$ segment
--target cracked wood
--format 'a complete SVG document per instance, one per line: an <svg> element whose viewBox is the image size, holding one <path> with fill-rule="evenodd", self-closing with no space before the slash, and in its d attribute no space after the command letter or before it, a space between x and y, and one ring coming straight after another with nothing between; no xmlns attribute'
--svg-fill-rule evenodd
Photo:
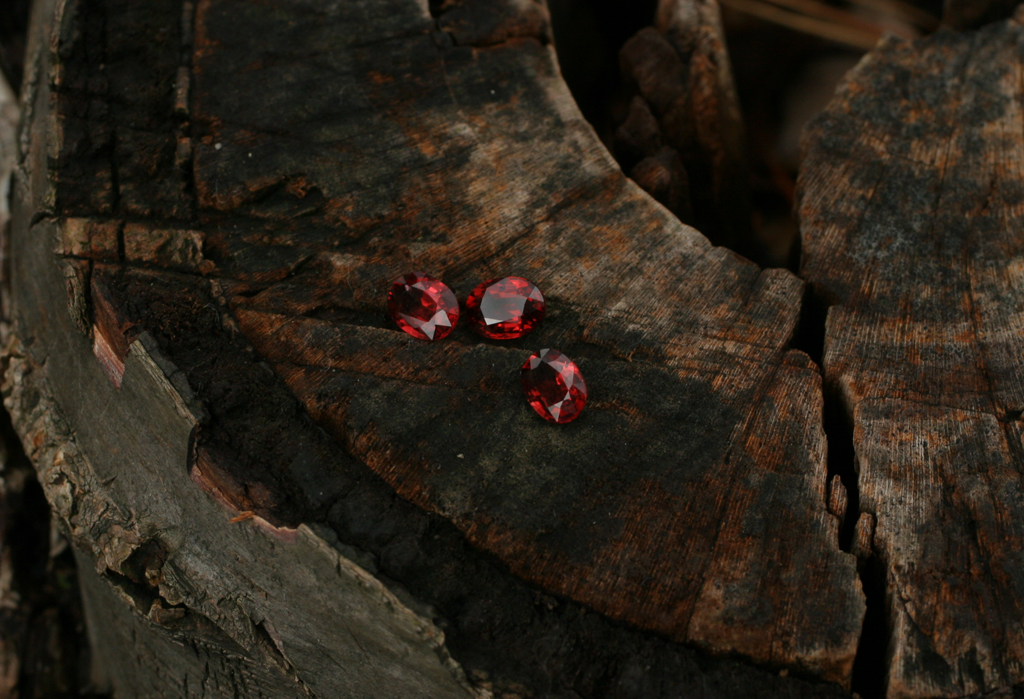
<svg viewBox="0 0 1024 699"><path fill-rule="evenodd" d="M998 23L973 32L942 32L916 43L888 40L866 56L807 135L807 161L801 177L802 273L817 296L831 306L827 320L824 361L826 387L842 401L853 424L860 506L869 524L857 536L857 548L878 558L884 571L885 608L890 635L885 669L888 697L957 697L997 691L1024 683L1024 630L1022 626L1024 521L1022 428L1024 333L1021 324L1024 173L1021 140L1024 29L1017 20Z"/></svg>
<svg viewBox="0 0 1024 699"><path fill-rule="evenodd" d="M450 623L449 646L480 682L540 688L562 682L581 695L596 695L594 675L636 685L638 696L670 695L699 682L724 694L741 679L765 696L789 691L812 697L838 691L722 660L695 671L693 647L847 685L865 607L852 556L838 550L838 518L828 511L819 372L804 354L787 349L798 318L802 284L786 271L759 269L677 221L624 177L578 112L558 74L541 3L449 2L432 9L412 0L318 4L208 0L193 4L164 0L148 5L99 0L89 10L71 0L58 15L53 72L38 72L16 245L20 323L39 365L54 351L52 386L74 426L86 421L94 454L103 449L102 427L122 410L111 391L130 391L132 365L143 337L169 361L158 365L179 395L194 394L204 409L188 464L192 481L240 517L251 515L275 531L307 521L331 524L344 551L423 596ZM442 277L463 295L481 278L520 273L542 286L551 310L541 329L519 342L484 344L461 327L445 344L416 344L383 320L383 296L391 278L414 267ZM579 361L594 390L586 415L560 431L540 422L523 402L513 378L531 348L554 345ZM115 472L111 489L126 509L145 489ZM93 417L73 395L80 374L97 403L117 408ZM581 651L551 650L565 670L536 657L537 642ZM184 553L178 537L162 535L167 562ZM498 558L500 564L465 547L464 540ZM628 623L614 626L588 609ZM634 672L638 657L658 660ZM171 516L146 499L146 511ZM135 62L133 40L147 48Z"/></svg>
<svg viewBox="0 0 1024 699"><path fill-rule="evenodd" d="M299 122L289 106L315 67L295 60L255 66L233 26L246 3L200 3L193 116L206 134L196 151L196 186L202 210L248 212L277 224L277 245L302 248L306 259L282 281L229 302L243 333L274 367L321 425L408 499L455 522L473 543L498 555L516 574L617 618L720 653L738 652L765 663L795 666L837 682L847 682L863 609L851 559L837 550L837 522L826 510L824 449L817 375L803 357L785 352L799 309L800 284L785 272L759 270L669 217L622 176L580 116L556 73L545 33L494 43L462 45L458 34L440 41L416 4L394 3L387 22L369 22L374 51L365 50L366 36L347 46L330 31L338 87L307 101ZM374 329L388 281L408 269L425 269L464 295L478 279L518 273L541 285L552 309L541 328L517 343L481 344L461 329L438 346L413 343L389 326ZM555 346L575 358L595 389L586 416L558 432L533 419L515 384L516 370L534 346ZM229 250L217 270L230 275L236 257L255 255L263 241L223 231L207 234L207 244ZM362 6L349 6L337 23L372 21ZM302 52L317 50L319 32L310 24ZM253 101L257 84L274 99ZM820 590L793 605L797 590ZM311 118L319 125L314 139L305 130ZM346 323L351 314L364 314L365 324ZM252 35L264 35L271 26L254 25ZM302 228L290 222L304 208ZM310 20L293 12L295 27Z"/></svg>

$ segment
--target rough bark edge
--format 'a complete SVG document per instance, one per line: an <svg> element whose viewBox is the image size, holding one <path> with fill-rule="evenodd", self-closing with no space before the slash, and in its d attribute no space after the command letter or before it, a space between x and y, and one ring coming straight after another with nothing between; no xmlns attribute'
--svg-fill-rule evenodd
<svg viewBox="0 0 1024 699"><path fill-rule="evenodd" d="M6 407L10 410L15 428L23 438L48 500L54 507L56 518L83 558L92 561L100 578L104 579L110 592L121 598L133 612L138 623L151 630L159 627L175 636L176 613L167 611L185 608L185 614L195 614L216 625L192 606L172 582L161 579L155 599L141 594L130 581L133 566L149 540L142 533L152 525L120 508L109 495L105 482L100 480L82 451L49 388L45 366L39 366L23 353L17 335L3 351L8 367L2 388ZM311 560L320 559L321 567L330 567L338 577L353 584L366 597L363 601L404 629L406 639L417 637L421 645L411 651L428 657L453 681L437 684L435 696L473 696L486 699L491 693L470 687L462 671L444 647L443 633L430 621L412 611L378 580L331 547L304 525L293 531L295 545ZM300 695L314 696L285 650L284 640L271 631L263 638L240 638L230 630L220 629L238 643L257 664L272 661L303 690ZM167 392L179 414L190 401L177 393L161 366L170 366L168 361L145 350L141 342L131 348L145 372ZM273 542L270 549L280 546L281 531L253 517L252 531ZM182 489L199 498L207 498L194 488L184 468L180 469ZM106 546L99 546L90 527L100 524L107 529ZM248 618L251 628L273 628L271 614L262 619ZM94 679L101 688L110 680L103 668L94 663ZM116 511L122 522L108 526L99 520ZM160 573L145 569L147 578ZM93 617L91 627L102 625Z"/></svg>

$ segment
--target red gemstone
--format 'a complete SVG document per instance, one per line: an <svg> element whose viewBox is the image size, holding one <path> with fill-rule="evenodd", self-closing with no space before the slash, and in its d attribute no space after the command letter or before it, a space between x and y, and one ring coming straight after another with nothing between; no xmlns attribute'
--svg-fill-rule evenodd
<svg viewBox="0 0 1024 699"><path fill-rule="evenodd" d="M474 330L482 336L492 339L511 339L518 338L532 331L544 317L546 309L544 298L538 287L527 280L519 277L506 277L487 281L475 288L466 301L466 310L469 321Z"/></svg>
<svg viewBox="0 0 1024 699"><path fill-rule="evenodd" d="M586 383L576 364L559 351L552 349L542 349L528 359L522 368L521 379L524 392L531 407L546 420L562 424L567 423L579 416L587 401L588 392Z"/></svg>
<svg viewBox="0 0 1024 699"><path fill-rule="evenodd" d="M400 328L412 336L422 340L437 340L445 337L452 332L458 320L460 312L457 299L448 286L438 280L419 272L413 272L395 279L388 294L388 310L391 317Z"/></svg>

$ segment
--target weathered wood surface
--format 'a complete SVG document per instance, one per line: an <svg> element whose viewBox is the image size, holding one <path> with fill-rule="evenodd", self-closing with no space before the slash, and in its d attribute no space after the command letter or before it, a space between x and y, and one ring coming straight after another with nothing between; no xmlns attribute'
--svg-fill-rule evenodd
<svg viewBox="0 0 1024 699"><path fill-rule="evenodd" d="M198 497L185 466L200 408L174 387L182 383L165 358L143 348L156 346L144 335L133 346L120 389L114 387L97 365L73 366L59 377L74 382L79 391L55 389L58 405L46 391L56 385L48 369L15 350L5 386L10 406L56 515L66 523L71 540L82 550L83 593L94 654L93 681L116 696L372 697L377 696L474 697L459 668L446 657L439 630L307 528L278 529L258 518L234 524L216 498ZM54 348L58 330L69 334L69 343L86 345L66 319L32 337ZM90 395L105 400L107 420L91 422L76 416L91 409ZM106 440L115 428L120 436L115 452ZM53 351L49 360L71 356Z"/></svg>
<svg viewBox="0 0 1024 699"><path fill-rule="evenodd" d="M29 136L18 180L13 287L20 341L8 379L16 425L31 446L47 492L85 556L137 609L97 642L107 647L134 633L147 645L140 658L108 654L109 683L202 693L192 664L170 673L168 637L207 654L226 647L250 694L277 692L284 684L322 696L379 696L389 657L408 697L505 690L552 696L673 696L701 685L708 695L826 696L848 683L865 608L853 556L838 550L840 516L829 512L819 373L804 354L790 350L803 285L784 270L761 270L682 224L625 178L579 114L557 72L542 4L456 1L432 9L412 0L336 4L161 0L149 3L61 0L43 14L29 86ZM486 343L461 328L444 344L415 343L381 317L388 280L414 267L440 276L463 295L481 278L520 273L542 286L551 310L541 329L519 342ZM538 420L520 398L516 373L530 349L557 346L578 361L593 391L586 415L560 430ZM110 599L98 580L86 578L86 599L97 616ZM365 638L344 635L361 603L367 611ZM832 682L818 686L752 668L750 663ZM371 649L362 675L344 657L356 645ZM472 689L443 661L448 651L469 673ZM385 647L396 634L409 656L400 664ZM702 658L692 646L747 662ZM425 616L417 618L378 579Z"/></svg>
<svg viewBox="0 0 1024 699"><path fill-rule="evenodd" d="M39 3L27 108L39 118L30 121L15 196L12 278L19 341L7 346L4 396L54 512L81 553L82 564L97 569L83 574L83 593L94 655L92 673L96 687L119 696L150 697L422 696L451 698L477 695L443 647L443 633L384 586L305 527L284 530L256 517L235 524L229 521L233 511L195 487L204 474L191 467L194 431L207 413L190 392L186 381L146 334L137 334L116 387L80 329L81 307L74 299L88 279L74 276L83 266L58 264L52 253L67 220L47 214L45 206L62 190L47 183L51 108L59 102L47 78L53 76L51 30L72 19L73 7Z"/></svg>
<svg viewBox="0 0 1024 699"><path fill-rule="evenodd" d="M10 223L10 207L12 174L18 159L18 144L17 133L20 116L17 96L7 80L0 76L0 233L8 240L7 230ZM9 294L0 294L0 343L5 343L9 337L10 323ZM0 245L0 270L6 269L9 252Z"/></svg>
<svg viewBox="0 0 1024 699"><path fill-rule="evenodd" d="M884 662L888 697L957 697L999 691L1024 683L1024 495L1021 409L1024 405L1021 262L1024 251L1024 150L1021 138L1024 29L1018 20L991 25L973 33L942 32L917 42L887 41L870 54L847 78L836 99L807 133L807 160L801 178L802 275L828 310L824 356L825 389L841 401L853 426L861 517L867 523L860 547L869 549L884 576L886 625L891 633Z"/></svg>
<svg viewBox="0 0 1024 699"><path fill-rule="evenodd" d="M420 7L399 4L375 28L389 53L340 55L339 71L363 77L346 84L349 111L340 116L330 101L294 126L287 110L275 113L251 97L258 87L283 96L309 80L301 70L251 69L251 57L211 48L233 46L234 13L200 10L193 117L210 139L196 148L196 188L201 212L252 210L252 215L281 222L286 195L253 201L255 191L296 187L315 193L288 205L308 207L305 220L338 226L329 235L285 222L283 281L227 301L244 335L277 370L317 422L408 499L455 522L474 544L497 554L516 574L614 617L714 650L797 667L842 683L849 673L862 608L851 562L835 546L837 522L825 510L824 434L812 428L820 410L817 377L801 355L784 352L795 325L800 285L784 271L760 271L668 217L621 176L579 115L555 70L543 31L500 44L484 39L437 48ZM386 281L411 266L431 270L464 295L477 280L511 273L529 277L543 288L552 310L542 328L518 343L482 344L463 330L443 344L425 346L377 324ZM557 432L532 418L516 388L516 369L532 347L555 346L578 359L594 391L586 419ZM226 251L211 274L247 277L242 262L266 244L211 230L204 247ZM375 118L368 133L365 115L373 104L402 105L399 118ZM823 592L795 608L787 600L805 585ZM339 143L340 167L322 161L324 140ZM310 119L322 125L312 143L306 131ZM816 629L822 618L832 618L833 634ZM226 97L218 92L227 81L236 87ZM746 619L742 632L730 620Z"/></svg>
<svg viewBox="0 0 1024 699"><path fill-rule="evenodd" d="M289 130L289 117L250 100L256 86L287 95L303 76L248 68L252 61L205 45L231 46L232 15L200 12L193 116L214 142L196 147L196 187L201 209L238 211L258 189L302 181L325 199L309 203L312 220L337 212L342 231L358 239L336 252L305 230L290 233L304 244L302 269L257 294L230 301L236 320L260 356L270 361L320 424L406 498L455 522L474 544L494 552L521 576L620 619L722 652L740 652L766 662L793 664L842 682L849 671L860 608L851 564L835 547L835 521L825 512L822 433L803 429L819 411L816 376L800 357L782 352L795 322L799 284L784 272L761 272L668 218L620 176L578 113L555 72L543 34L485 48L460 44L439 50L422 29L430 20L410 4L374 28L382 42L393 36L386 58L354 56L375 79L351 85L350 104L403 104L400 120L380 119L367 139L363 108L331 120L332 108L311 118L333 126L319 138L344 142L341 168L317 172L321 143L309 143L304 124ZM390 330L343 323L346 313L378 313L385 283L408 266L433 270L463 294L479 279L513 272L530 277L544 289L553 310L540 331L511 347L477 342L463 331L447 343L426 347ZM532 346L557 346L578 359L595 390L586 419L556 433L522 409L515 371ZM253 244L210 232L207 248L236 246L235 257L252 254ZM789 607L785 600L805 584L824 591L803 609ZM837 648L811 628L835 611ZM293 143L288 151L260 149L270 128ZM249 85L225 99L215 93L228 80ZM245 275L228 260L216 272ZM281 219L258 201L254 214ZM749 619L742 633L727 619ZM335 178L360 184L353 194ZM359 74L346 56L343 69ZM408 84L413 65L420 80Z"/></svg>

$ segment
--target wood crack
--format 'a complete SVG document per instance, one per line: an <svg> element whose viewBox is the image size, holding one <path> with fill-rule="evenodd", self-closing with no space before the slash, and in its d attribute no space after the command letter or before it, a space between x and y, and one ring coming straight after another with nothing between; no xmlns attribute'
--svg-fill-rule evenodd
<svg viewBox="0 0 1024 699"><path fill-rule="evenodd" d="M799 304L800 282L784 272L766 273L709 243L625 180L570 100L549 47L519 36L547 23L540 3L448 4L440 23L458 45L444 50L442 76L421 3L342 2L321 18L303 8L238 0L197 2L193 49L184 61L190 12L180 0L146 4L181 35L132 47L149 14L122 17L108 0L95 0L106 14L107 70L127 80L137 66L115 60L114 41L128 55L149 58L142 71L161 87L110 107L139 109L116 115L118 215L100 224L103 178L59 179L92 162L70 148L25 182L54 180L59 218L17 228L15 255L25 327L38 332L35 353L66 352L48 360L53 385L106 488L141 517L171 512L164 577L243 648L261 648L254 620L289 654L312 691L328 697L386 686L397 696L429 696L469 690L441 652L446 647L501 694L556 686L586 697L641 677L651 696L682 695L697 678L714 692L752 686L761 697L838 695L850 674L863 606L851 557L837 550L835 521L826 509L818 375L799 353L786 352ZM515 350L450 343L393 349L395 334L344 322L343 313L379 310L381 284L409 268L427 268L461 289L491 272L529 276L557 302L558 312ZM529 343L579 348L593 373L595 409L559 433L529 414L504 357ZM51 237L71 213L88 233L71 241L90 254L93 315L108 302L112 342L145 330L150 340L125 353L121 388L107 382L67 315L64 287L53 290ZM234 657L190 660L189 686L294 697L299 691ZM384 578L396 579L445 620L447 644L427 617L410 617L376 580L333 558L330 575L318 566L333 530L340 550L367 550ZM347 593L383 596L393 616L352 624ZM257 59L294 46L296 34L322 59L283 67ZM67 145L72 123L40 118L33 149L44 155L50 138ZM277 308L296 322L285 335L242 315ZM167 387L193 390L209 416L191 421ZM362 631L393 623L411 650ZM333 351L360 372L316 373ZM111 651L111 665L121 677L145 676L130 661ZM337 37L411 36L355 49ZM448 376L462 391L390 377ZM150 482L175 483L168 502L156 500ZM777 677L781 667L831 684ZM142 645L158 642L144 628L127 624ZM299 524L304 521L327 523L321 540ZM343 322L313 324L302 314L331 315ZM322 122L331 138L300 137ZM175 149L184 136L195 149L190 160ZM164 671L152 676L179 688L181 677ZM166 439L143 439L148 430L174 430ZM195 173L184 185L180 164Z"/></svg>
<svg viewBox="0 0 1024 699"><path fill-rule="evenodd" d="M1006 134L1019 131L1019 24L1010 21L967 34L946 33L908 44L883 44L849 76L844 90L811 129L801 188L801 224L805 255L801 273L820 300L838 310L828 327L824 360L826 400L840 403L851 432L861 510L875 517L869 557L859 565L869 607L854 675L854 690L893 697L952 697L1001 690L1023 683L1020 641L998 615L1014 615L1021 603L1003 581L1020 577L1019 565L1006 559L993 541L1012 546L1023 534L1008 523L1020 517L1015 493L1022 469L1016 413L1003 407L1021 405L1013 357L1020 355L1013 319L1019 293L1006 281L1021 250L1016 232L1017 198L1011 191L1021 174L1012 155L1019 144ZM931 92L933 79L944 86L940 94Z"/></svg>

